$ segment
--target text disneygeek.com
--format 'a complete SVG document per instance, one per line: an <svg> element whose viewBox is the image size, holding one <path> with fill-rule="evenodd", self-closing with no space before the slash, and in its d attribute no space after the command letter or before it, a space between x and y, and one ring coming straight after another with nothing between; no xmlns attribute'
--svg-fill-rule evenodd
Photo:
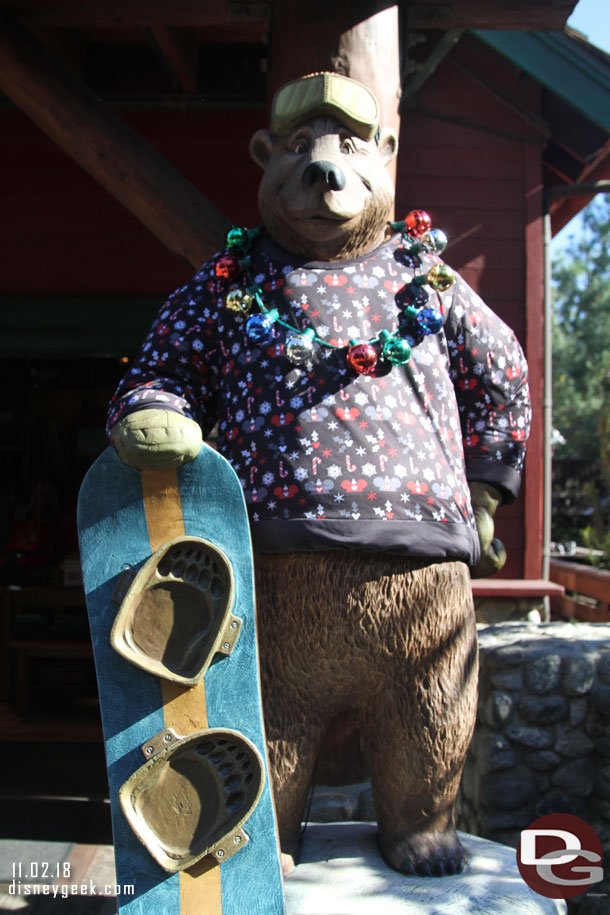
<svg viewBox="0 0 610 915"><path fill-rule="evenodd" d="M47 896L65 899L71 896L133 896L135 892L134 884L97 884L92 881L80 884L53 884L27 883L20 881L14 881L8 885L8 895L23 896Z"/></svg>

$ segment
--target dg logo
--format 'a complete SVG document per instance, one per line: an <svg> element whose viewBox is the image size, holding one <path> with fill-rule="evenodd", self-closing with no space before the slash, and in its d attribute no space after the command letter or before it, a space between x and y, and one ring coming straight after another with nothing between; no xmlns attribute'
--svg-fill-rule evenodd
<svg viewBox="0 0 610 915"><path fill-rule="evenodd" d="M517 863L521 876L531 889L543 896L556 899L567 899L583 893L593 885L604 880L602 846L599 837L591 826L579 817L568 814L552 814L541 817L521 832L521 840L517 849Z"/></svg>

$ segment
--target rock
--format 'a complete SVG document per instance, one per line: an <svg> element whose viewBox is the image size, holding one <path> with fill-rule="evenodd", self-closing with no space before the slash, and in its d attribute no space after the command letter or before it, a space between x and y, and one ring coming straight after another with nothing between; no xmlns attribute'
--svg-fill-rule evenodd
<svg viewBox="0 0 610 915"><path fill-rule="evenodd" d="M521 830L526 828L534 820L534 811L533 807L529 806L512 811L497 811L489 812L485 818L485 832L492 831L493 832L515 828Z"/></svg>
<svg viewBox="0 0 610 915"><path fill-rule="evenodd" d="M525 756L525 764L538 771L549 771L557 767L560 762L560 756L551 750L541 750L531 752Z"/></svg>
<svg viewBox="0 0 610 915"><path fill-rule="evenodd" d="M488 731L486 740L481 741L479 766L482 772L488 772L497 771L514 767L517 762L517 755L514 749L504 735Z"/></svg>
<svg viewBox="0 0 610 915"><path fill-rule="evenodd" d="M485 705L485 721L492 727L501 727L511 719L514 709L514 700L512 696L505 692L496 690L491 693L488 698Z"/></svg>
<svg viewBox="0 0 610 915"><path fill-rule="evenodd" d="M481 792L485 806L489 809L506 810L512 811L524 806L534 799L536 793L534 781L528 776L522 777L501 774L488 777L483 784L483 791Z"/></svg>
<svg viewBox="0 0 610 915"><path fill-rule="evenodd" d="M519 876L514 849L461 833L460 837L469 857L466 873L441 879L408 877L391 870L380 857L375 826L363 823L345 824L311 824L305 833L300 863L286 879L285 886L288 915L507 915L566 915L565 901L549 899L532 892Z"/></svg>
<svg viewBox="0 0 610 915"><path fill-rule="evenodd" d="M606 649L601 655L597 666L598 676L603 683L610 685L610 651Z"/></svg>
<svg viewBox="0 0 610 915"><path fill-rule="evenodd" d="M562 660L561 656L556 653L545 653L528 659L526 666L526 683L530 691L542 695L549 693L558 687L561 678Z"/></svg>
<svg viewBox="0 0 610 915"><path fill-rule="evenodd" d="M610 908L610 883L606 882L601 882L593 886L584 896L580 902L578 910L578 915L608 915Z"/></svg>
<svg viewBox="0 0 610 915"><path fill-rule="evenodd" d="M587 715L587 700L583 699L572 699L570 703L569 714L569 721L572 726L575 727L584 723Z"/></svg>
<svg viewBox="0 0 610 915"><path fill-rule="evenodd" d="M523 678L521 673L516 671L501 671L491 674L490 679L492 685L498 689L518 691L523 688Z"/></svg>
<svg viewBox="0 0 610 915"><path fill-rule="evenodd" d="M582 731L571 728L565 728L560 730L554 745L554 749L563 756L572 757L579 757L588 755L594 748L594 742Z"/></svg>
<svg viewBox="0 0 610 915"><path fill-rule="evenodd" d="M597 710L608 720L610 720L610 686L599 686L591 693L593 702Z"/></svg>
<svg viewBox="0 0 610 915"><path fill-rule="evenodd" d="M595 768L592 759L580 759L573 762L562 765L554 772L551 778L553 784L568 791L574 795L581 797L585 797L591 794L594 786Z"/></svg>
<svg viewBox="0 0 610 915"><path fill-rule="evenodd" d="M539 728L525 726L513 723L506 728L505 734L512 740L529 747L537 749L546 749L551 747L553 743L553 737L550 733Z"/></svg>
<svg viewBox="0 0 610 915"><path fill-rule="evenodd" d="M610 735L606 734L599 737L594 741L595 747L597 751L601 756L606 758L610 758Z"/></svg>
<svg viewBox="0 0 610 915"><path fill-rule="evenodd" d="M568 710L568 705L565 699L560 696L548 696L528 695L526 694L519 697L518 704L519 711L524 718L528 721L537 724L550 724L558 721L566 715Z"/></svg>
<svg viewBox="0 0 610 915"><path fill-rule="evenodd" d="M557 791L551 791L538 801L535 806L535 816L540 817L548 814L557 813L567 813L589 820L589 806L587 801L583 798L575 797L568 793Z"/></svg>
<svg viewBox="0 0 610 915"><path fill-rule="evenodd" d="M592 660L585 656L580 657L566 659L565 669L562 684L564 692L570 695L583 695L591 690L595 679L596 667Z"/></svg>

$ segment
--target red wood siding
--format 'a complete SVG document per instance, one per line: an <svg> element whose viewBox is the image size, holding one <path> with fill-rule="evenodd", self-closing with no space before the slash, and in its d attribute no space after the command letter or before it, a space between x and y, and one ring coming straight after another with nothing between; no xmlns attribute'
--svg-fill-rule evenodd
<svg viewBox="0 0 610 915"><path fill-rule="evenodd" d="M3 217L0 223L0 294L39 295L75 294L141 296L167 294L193 274L190 266L155 239L114 199L19 112L9 109L0 111L0 207ZM212 112L172 112L122 113L124 118L232 219L252 225L258 222L256 199L259 170L248 158L249 137L264 121L263 111Z"/></svg>

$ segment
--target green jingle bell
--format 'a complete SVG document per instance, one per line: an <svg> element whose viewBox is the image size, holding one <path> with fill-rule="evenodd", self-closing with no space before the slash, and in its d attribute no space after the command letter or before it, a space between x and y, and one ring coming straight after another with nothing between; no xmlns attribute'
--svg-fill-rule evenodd
<svg viewBox="0 0 610 915"><path fill-rule="evenodd" d="M382 331L380 335L380 341L382 346L381 355L384 360L395 366L406 364L409 360L411 355L411 347L406 339L395 334L391 334L386 331Z"/></svg>
<svg viewBox="0 0 610 915"><path fill-rule="evenodd" d="M235 313L243 315L247 315L250 311L254 302L254 296L248 291L238 287L230 290L225 297L225 304L227 308Z"/></svg>
<svg viewBox="0 0 610 915"><path fill-rule="evenodd" d="M250 234L247 228L237 226L233 226L226 232L226 248L236 253L242 253L246 251L250 242Z"/></svg>

